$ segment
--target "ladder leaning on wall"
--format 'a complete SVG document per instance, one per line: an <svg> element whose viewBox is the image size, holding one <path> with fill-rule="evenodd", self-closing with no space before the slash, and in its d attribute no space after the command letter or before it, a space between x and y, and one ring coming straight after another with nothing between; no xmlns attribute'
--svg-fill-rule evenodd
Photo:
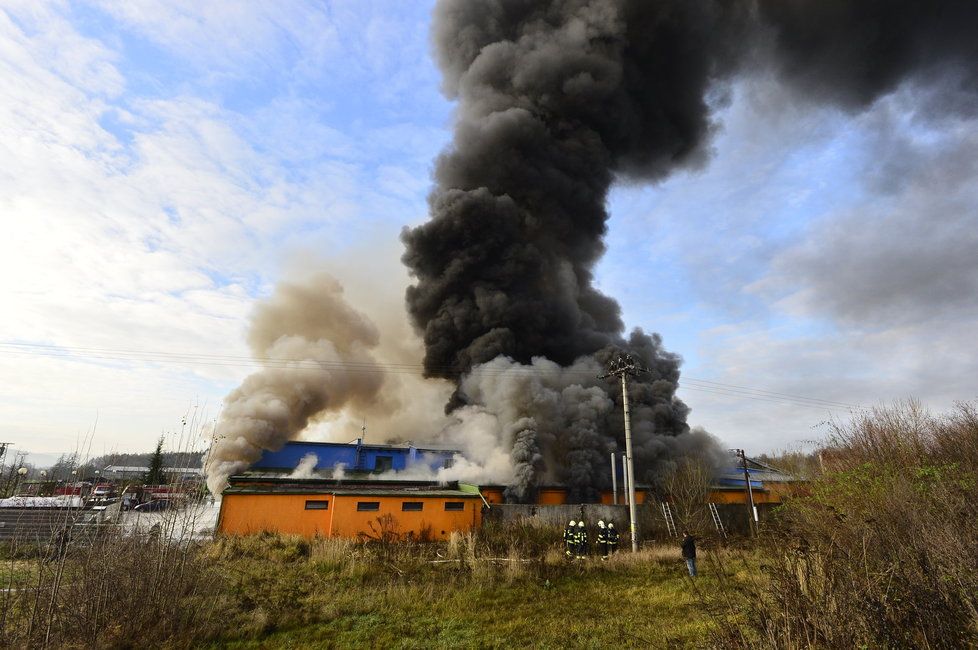
<svg viewBox="0 0 978 650"><path fill-rule="evenodd" d="M663 515L669 535L675 537L677 536L677 532L672 513L669 503L664 501L661 504Z"/></svg>
<svg viewBox="0 0 978 650"><path fill-rule="evenodd" d="M716 504L711 501L708 505L714 525L722 538L726 539L727 535L718 511Z"/></svg>

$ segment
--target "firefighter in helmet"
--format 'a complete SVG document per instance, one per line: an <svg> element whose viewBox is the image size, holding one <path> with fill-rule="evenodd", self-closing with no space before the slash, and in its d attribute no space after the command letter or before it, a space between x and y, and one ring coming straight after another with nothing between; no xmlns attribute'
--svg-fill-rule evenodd
<svg viewBox="0 0 978 650"><path fill-rule="evenodd" d="M598 520L597 541L597 546L603 560L607 560L608 554L608 544L607 529L603 520Z"/></svg>
<svg viewBox="0 0 978 650"><path fill-rule="evenodd" d="M607 550L609 555L614 554L617 550L619 542L619 533L615 527L613 522L609 522L607 525L606 535L607 543Z"/></svg>
<svg viewBox="0 0 978 650"><path fill-rule="evenodd" d="M584 559L588 554L589 547L588 542L588 535L584 520L578 522L577 527L577 548L576 555L577 559Z"/></svg>
<svg viewBox="0 0 978 650"><path fill-rule="evenodd" d="M575 521L571 520L565 529L563 534L563 538L565 545L565 554L568 558L572 558L575 554L576 538L577 530Z"/></svg>

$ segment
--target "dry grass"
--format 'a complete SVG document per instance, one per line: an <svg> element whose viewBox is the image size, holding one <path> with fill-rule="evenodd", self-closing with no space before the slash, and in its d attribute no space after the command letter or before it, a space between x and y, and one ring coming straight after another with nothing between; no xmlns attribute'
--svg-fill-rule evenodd
<svg viewBox="0 0 978 650"><path fill-rule="evenodd" d="M109 530L89 544L78 544L57 562L15 560L25 591L11 592L0 632L8 647L183 648L209 644L213 647L515 647L585 647L665 645L698 647L709 641L711 620L702 607L713 600L719 581L711 572L695 585L688 580L676 548L650 547L635 555L621 553L604 562L595 557L585 561L567 561L558 542L546 544L542 540L559 537L559 531L539 529L522 540L525 524L490 529L484 534L456 534L446 543L386 544L338 539L312 539L266 534L197 543L164 542L162 538L128 537ZM534 548L538 554L524 555L524 548Z"/></svg>
<svg viewBox="0 0 978 650"><path fill-rule="evenodd" d="M604 562L596 558L580 562L566 560L559 549L550 548L540 557L525 557L512 547L506 554L483 554L491 546L475 535L457 535L446 543L420 547L403 546L389 567L376 563L378 550L365 546L344 544L344 551L325 550L339 540L315 540L309 545L324 548L288 565L268 566L236 556L228 566L234 567L241 593L250 593L251 602L228 619L232 632L212 642L213 647L389 647L412 648L609 647L702 647L712 642L714 620L706 611L718 609L719 579L711 562L703 564L704 577L693 583L688 578L676 547L645 548L637 555L621 553ZM223 552L239 545L289 544L261 537L222 542ZM727 584L743 580L733 572L723 578ZM738 560L731 556L726 561L741 568ZM317 558L329 558L326 570Z"/></svg>
<svg viewBox="0 0 978 650"><path fill-rule="evenodd" d="M214 624L215 610L209 605L218 600L222 576L205 562L196 544L161 540L159 536L126 536L114 528L101 527L74 531L74 536L61 553L57 548L36 547L37 557L10 563L0 601L0 645L7 647L40 648L131 647L181 639Z"/></svg>
<svg viewBox="0 0 978 650"><path fill-rule="evenodd" d="M978 473L978 414L973 405L964 405L946 417L933 417L911 403L878 411L847 426L837 428L823 457L828 459L828 471L813 483L811 496L795 500L781 510L779 524L767 532L764 542L768 580L753 585L734 606L747 608L754 613L746 627L727 629L727 642L781 648L921 647L926 648L978 647L978 503L975 498Z"/></svg>

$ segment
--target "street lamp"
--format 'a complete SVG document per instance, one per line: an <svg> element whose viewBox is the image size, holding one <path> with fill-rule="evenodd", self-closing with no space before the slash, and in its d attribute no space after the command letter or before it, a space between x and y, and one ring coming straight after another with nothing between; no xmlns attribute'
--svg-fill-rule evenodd
<svg viewBox="0 0 978 650"><path fill-rule="evenodd" d="M28 471L26 467L20 467L17 471L18 478L17 483L14 490L14 495L16 495L18 491L21 480L27 475Z"/></svg>

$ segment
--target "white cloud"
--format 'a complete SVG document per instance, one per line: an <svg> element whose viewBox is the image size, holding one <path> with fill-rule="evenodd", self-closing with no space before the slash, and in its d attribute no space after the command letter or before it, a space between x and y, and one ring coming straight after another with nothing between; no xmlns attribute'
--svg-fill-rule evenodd
<svg viewBox="0 0 978 650"><path fill-rule="evenodd" d="M758 323L741 323L702 333L702 356L709 362L687 374L732 386L744 386L776 393L871 407L913 397L936 411L948 409L957 401L978 399L978 392L970 378L978 372L978 362L970 352L978 321L949 322L939 330L927 325L895 327L876 332L822 331L792 336ZM843 407L812 407L801 400L775 396L758 400L729 389L698 390L706 385L690 381L679 391L693 408L692 422L702 425L731 445L762 451L789 447L803 441L820 439L825 431L818 426L830 418L847 418L849 410Z"/></svg>
<svg viewBox="0 0 978 650"><path fill-rule="evenodd" d="M320 121L319 99L271 99L267 108L247 114L233 111L187 82L175 96L139 96L126 87L133 70L116 39L83 37L66 18L67 6L27 4L0 12L0 218L5 236L0 241L0 342L53 343L62 347L247 356L242 334L255 294L266 291L292 249L316 241L326 251L342 249L364 219L413 219L424 212L425 166L408 147L421 139L431 146L430 128L421 137L401 123L385 126L388 150L397 152L376 180L363 143L384 138L373 123L345 133ZM73 449L77 431L87 429L99 411L99 444L112 450L148 449L162 428L175 426L192 400L210 402L213 416L224 393L251 369L246 366L120 361L118 353L78 353L71 360L0 349L0 375L6 388L0 407L0 437L37 452ZM114 15L167 48L221 68L220 74L244 74L262 53L289 38L310 66L319 59L328 33L305 8L293 11L255 5L228 12L209 5L128 3L110 7Z"/></svg>

